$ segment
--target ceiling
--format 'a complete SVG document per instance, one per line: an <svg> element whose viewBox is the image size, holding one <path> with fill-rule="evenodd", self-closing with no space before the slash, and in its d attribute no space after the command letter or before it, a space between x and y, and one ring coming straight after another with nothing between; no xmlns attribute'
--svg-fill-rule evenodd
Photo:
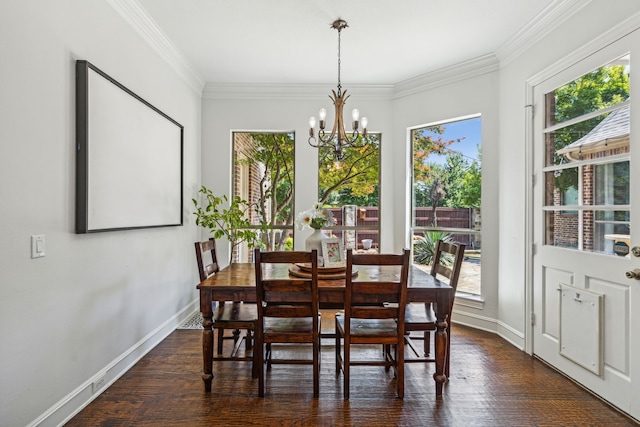
<svg viewBox="0 0 640 427"><path fill-rule="evenodd" d="M346 20L349 26L341 32L341 78L343 85L389 85L484 56L506 54L514 46L542 32L558 19L559 14L569 12L575 1L566 0L275 0L131 0L151 21L150 26L172 43L182 60L203 83L274 84L320 84L337 81L337 52L338 32L329 26L337 17Z"/></svg>

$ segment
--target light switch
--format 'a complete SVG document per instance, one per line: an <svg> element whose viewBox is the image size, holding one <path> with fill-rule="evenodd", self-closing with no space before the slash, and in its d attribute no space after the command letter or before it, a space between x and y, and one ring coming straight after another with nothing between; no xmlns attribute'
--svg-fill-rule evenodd
<svg viewBox="0 0 640 427"><path fill-rule="evenodd" d="M31 258L44 257L46 254L45 235L31 235Z"/></svg>

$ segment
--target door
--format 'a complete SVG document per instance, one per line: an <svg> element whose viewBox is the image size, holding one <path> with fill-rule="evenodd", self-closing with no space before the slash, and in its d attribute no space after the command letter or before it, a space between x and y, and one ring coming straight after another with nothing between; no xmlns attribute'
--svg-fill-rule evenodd
<svg viewBox="0 0 640 427"><path fill-rule="evenodd" d="M534 87L534 117L533 284L533 353L540 358L634 417L640 420L640 280L632 278L634 269L640 269L640 257L633 255L632 247L640 247L640 151L638 144L639 108L634 108L630 91L639 87L638 76L630 77L631 58L640 57L640 38L636 31Z"/></svg>

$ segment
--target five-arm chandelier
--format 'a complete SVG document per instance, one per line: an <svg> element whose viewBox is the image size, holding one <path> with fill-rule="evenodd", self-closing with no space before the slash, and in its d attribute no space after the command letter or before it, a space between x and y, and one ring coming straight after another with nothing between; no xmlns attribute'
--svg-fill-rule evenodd
<svg viewBox="0 0 640 427"><path fill-rule="evenodd" d="M311 117L309 121L310 128L309 132L310 136L308 141L311 146L318 148L329 148L333 150L334 160L339 161L344 157L344 149L353 145L357 140L360 135L359 126L362 125L362 135L364 138L367 134L367 118L363 117L359 120L359 110L355 108L352 112L352 132L350 138L345 131L343 116L343 107L349 97L342 90L340 78L340 67L341 63L340 52L340 40L341 30L348 27L347 22L339 18L330 26L338 31L338 79L337 92L332 90L333 96L329 95L333 102L335 107L335 120L330 135L325 134L325 120L327 111L324 107L319 110L319 129L317 139L315 135L316 117Z"/></svg>

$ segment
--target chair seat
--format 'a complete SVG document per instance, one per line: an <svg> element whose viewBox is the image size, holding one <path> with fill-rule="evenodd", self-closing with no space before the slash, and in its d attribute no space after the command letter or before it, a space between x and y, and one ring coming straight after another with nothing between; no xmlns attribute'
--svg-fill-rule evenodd
<svg viewBox="0 0 640 427"><path fill-rule="evenodd" d="M313 322L311 318L307 317L303 318L265 318L263 332L266 335L276 333L303 333L307 334L313 332Z"/></svg>
<svg viewBox="0 0 640 427"><path fill-rule="evenodd" d="M412 331L435 330L437 321L435 313L430 305L426 308L425 304L411 303L413 304L407 304L405 310L405 331Z"/></svg>
<svg viewBox="0 0 640 427"><path fill-rule="evenodd" d="M248 323L255 323L257 319L257 308L255 304L248 304L240 302L236 302L230 303L228 302L218 306L214 312L213 318L214 324L214 328L216 323L223 324L225 328L233 328L232 323L242 323L241 329L246 329Z"/></svg>
<svg viewBox="0 0 640 427"><path fill-rule="evenodd" d="M397 337L397 324L395 319L367 319L351 318L351 336L356 337ZM344 330L344 313L336 313L336 319L342 333Z"/></svg>

